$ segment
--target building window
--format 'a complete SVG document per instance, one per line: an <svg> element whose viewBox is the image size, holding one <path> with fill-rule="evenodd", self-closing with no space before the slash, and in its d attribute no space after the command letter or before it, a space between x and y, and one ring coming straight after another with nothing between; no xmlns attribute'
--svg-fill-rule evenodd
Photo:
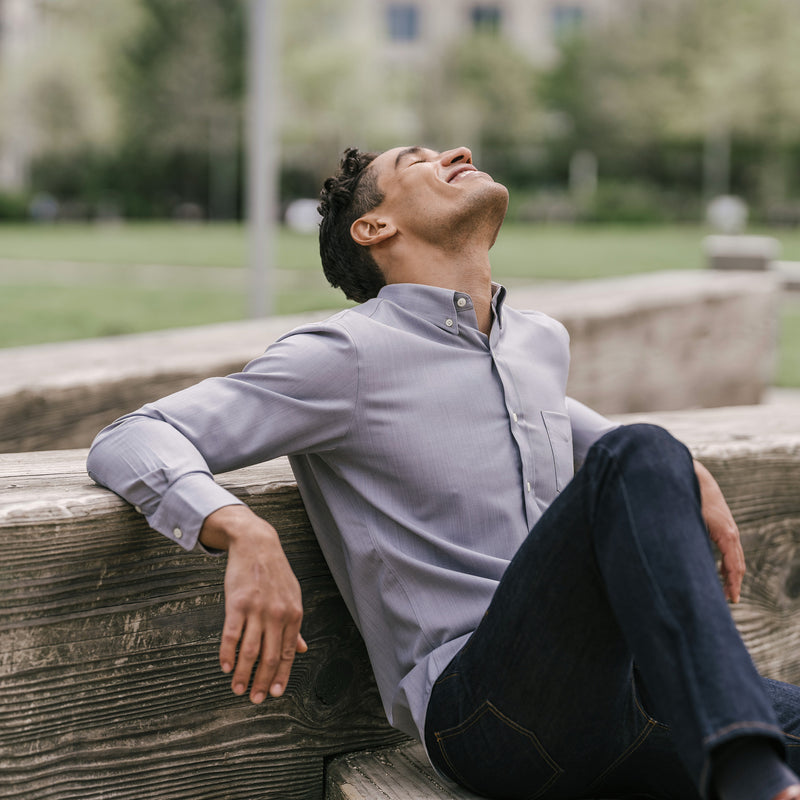
<svg viewBox="0 0 800 800"><path fill-rule="evenodd" d="M471 12L471 18L473 29L478 32L497 33L500 31L502 16L501 8L496 5L477 5L472 7Z"/></svg>
<svg viewBox="0 0 800 800"><path fill-rule="evenodd" d="M420 33L419 7L415 4L409 3L391 3L387 9L387 17L388 33L390 41L405 42L418 40Z"/></svg>
<svg viewBox="0 0 800 800"><path fill-rule="evenodd" d="M581 30L584 20L584 10L582 6L571 4L559 4L552 7L551 12L551 21L553 36L556 40L562 40L573 36Z"/></svg>

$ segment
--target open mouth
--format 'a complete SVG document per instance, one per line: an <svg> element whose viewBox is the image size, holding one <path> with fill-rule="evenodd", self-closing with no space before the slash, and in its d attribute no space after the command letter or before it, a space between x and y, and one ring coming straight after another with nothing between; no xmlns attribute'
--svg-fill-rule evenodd
<svg viewBox="0 0 800 800"><path fill-rule="evenodd" d="M478 171L473 165L469 164L464 164L452 172L448 177L446 183L452 183L461 177L468 173L473 173Z"/></svg>

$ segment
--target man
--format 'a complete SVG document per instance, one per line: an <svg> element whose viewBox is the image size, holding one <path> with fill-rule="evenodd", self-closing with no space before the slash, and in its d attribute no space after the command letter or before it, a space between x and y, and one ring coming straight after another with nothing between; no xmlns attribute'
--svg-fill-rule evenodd
<svg viewBox="0 0 800 800"><path fill-rule="evenodd" d="M666 431L650 426L617 427L565 395L569 340L562 326L538 312L519 312L505 304L505 289L492 283L489 253L507 211L507 190L473 165L470 151L401 147L376 155L349 150L321 196L320 256L328 279L361 305L286 335L237 375L206 381L126 416L99 434L88 459L89 474L136 505L153 527L186 547L227 550L226 613L219 658L235 692L259 703L284 691L295 653L303 652L301 595L273 528L213 482L212 474L287 453L326 560L366 642L389 722L422 740L435 767L463 786L490 797L720 797L724 800L800 799L798 779L782 758L800 734L800 696L796 687L760 680L736 632L724 598L737 601L745 566L736 526L713 478ZM708 543L709 535L722 552L723 594ZM573 478L573 461L584 464Z"/></svg>

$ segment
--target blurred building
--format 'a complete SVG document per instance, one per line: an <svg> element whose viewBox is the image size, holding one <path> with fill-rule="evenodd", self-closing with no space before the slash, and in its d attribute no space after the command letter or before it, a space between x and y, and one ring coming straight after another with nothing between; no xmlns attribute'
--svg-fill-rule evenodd
<svg viewBox="0 0 800 800"><path fill-rule="evenodd" d="M628 13L638 5L639 0L497 0L493 2L479 2L472 0L357 0L358 16L365 28L369 28L385 41L385 56L399 64L424 61L442 51L442 47L456 38L476 30L498 33L512 42L536 64L548 65L556 58L559 45L563 40L579 32L587 25L600 25L615 17Z"/></svg>

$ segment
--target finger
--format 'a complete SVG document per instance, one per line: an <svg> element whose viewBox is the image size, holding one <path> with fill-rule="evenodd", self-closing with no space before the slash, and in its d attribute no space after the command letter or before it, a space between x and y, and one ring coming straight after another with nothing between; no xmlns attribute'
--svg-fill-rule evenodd
<svg viewBox="0 0 800 800"><path fill-rule="evenodd" d="M720 542L722 557L720 568L725 588L726 597L733 602L738 602L740 595L741 587L745 572L745 560L737 530L733 528L732 532L727 538L726 542Z"/></svg>
<svg viewBox="0 0 800 800"><path fill-rule="evenodd" d="M301 634L298 633L297 637L296 652L302 654L308 652L308 645Z"/></svg>
<svg viewBox="0 0 800 800"><path fill-rule="evenodd" d="M250 701L258 705L266 699L269 687L270 678L276 667L274 663L271 664L269 658L266 654L269 652L270 646L268 639L269 634L265 631L261 646L261 653L262 655L254 674L250 695Z"/></svg>
<svg viewBox="0 0 800 800"><path fill-rule="evenodd" d="M245 693L255 664L261 652L261 646L262 642L261 629L255 618L251 617L247 623L240 643L238 657L232 683L232 689L235 694L240 695Z"/></svg>
<svg viewBox="0 0 800 800"><path fill-rule="evenodd" d="M739 602L742 583L746 570L744 556L741 546L737 543L736 547L732 550L728 557L723 559L727 589L727 594L730 600L735 603Z"/></svg>
<svg viewBox="0 0 800 800"><path fill-rule="evenodd" d="M274 697L280 697L283 693L288 682L289 676L297 650L297 646L299 634L296 630L289 630L287 627L283 641L283 645L281 649L279 661L270 687L270 695Z"/></svg>
<svg viewBox="0 0 800 800"><path fill-rule="evenodd" d="M243 632L245 620L244 615L235 609L226 609L225 619L222 634L220 650L220 663L222 671L227 674L233 671L234 666L236 662L236 650Z"/></svg>

